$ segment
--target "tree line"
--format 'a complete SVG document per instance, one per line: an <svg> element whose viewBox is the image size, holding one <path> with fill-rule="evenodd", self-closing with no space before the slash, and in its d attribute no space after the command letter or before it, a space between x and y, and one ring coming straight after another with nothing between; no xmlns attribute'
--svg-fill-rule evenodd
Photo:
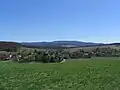
<svg viewBox="0 0 120 90"><path fill-rule="evenodd" d="M32 61L37 62L49 63L56 62L60 62L64 60L65 59L75 59L84 58L99 57L120 57L120 49L114 49L109 47L103 48L98 47L94 49L93 49L90 51L86 51L83 49L79 49L75 51L72 52L64 50L65 49L58 49L52 50L54 49L48 49L44 51L36 50L36 49L32 51L29 51L29 52L25 50L21 51L18 51L17 47L16 49L15 47L15 51L17 51L17 52L13 54L12 52L14 51L13 47L12 49L4 49L8 52L10 52L11 56L12 54L11 60L19 62L34 62Z"/></svg>

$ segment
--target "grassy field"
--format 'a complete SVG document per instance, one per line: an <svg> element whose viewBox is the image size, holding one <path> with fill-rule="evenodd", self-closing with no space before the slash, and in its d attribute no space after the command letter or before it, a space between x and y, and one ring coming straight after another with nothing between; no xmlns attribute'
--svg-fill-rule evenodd
<svg viewBox="0 0 120 90"><path fill-rule="evenodd" d="M62 64L56 63L58 64L37 64L33 63L29 64L21 64L10 62L0 62L0 90L120 90L120 62L119 58L92 58L94 59L86 60L71 60L66 62Z"/></svg>

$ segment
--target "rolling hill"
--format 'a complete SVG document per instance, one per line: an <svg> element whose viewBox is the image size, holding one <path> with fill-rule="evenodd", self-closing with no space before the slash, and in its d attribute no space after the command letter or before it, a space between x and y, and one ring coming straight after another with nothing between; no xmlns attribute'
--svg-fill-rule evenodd
<svg viewBox="0 0 120 90"><path fill-rule="evenodd" d="M0 48L4 49L5 48L14 48L21 47L23 45L21 43L13 42L1 41L0 42Z"/></svg>
<svg viewBox="0 0 120 90"><path fill-rule="evenodd" d="M60 41L46 42L26 42L20 43L14 42L0 41L0 47L1 49L8 48L24 47L33 48L74 48L85 47L89 47L104 46L120 46L120 43L113 43L109 44L97 43L88 42L74 41Z"/></svg>

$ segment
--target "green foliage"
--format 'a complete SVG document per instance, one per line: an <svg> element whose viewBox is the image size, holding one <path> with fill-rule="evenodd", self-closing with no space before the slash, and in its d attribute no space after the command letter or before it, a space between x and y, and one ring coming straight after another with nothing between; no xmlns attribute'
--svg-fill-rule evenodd
<svg viewBox="0 0 120 90"><path fill-rule="evenodd" d="M120 63L119 58L93 58L90 60L81 60L83 59L77 60L69 60L69 61L62 64L38 64L34 63L30 64L24 63L26 64L21 64L9 62L0 62L0 90L120 90Z"/></svg>
<svg viewBox="0 0 120 90"><path fill-rule="evenodd" d="M17 55L21 55L23 57L19 59L19 61L20 62L31 62L33 61L38 62L49 63L53 62L51 63L55 62L53 63L57 62L61 62L64 59L75 59L84 58L99 57L120 57L120 49L113 48L109 47L97 47L91 51L85 51L85 49L78 49L74 51L68 51L65 49L46 49L42 50L38 49L30 49L26 48L28 49L18 48L20 49L16 48L9 48L11 49L6 48L5 51L10 52L10 53L15 52L16 58L13 59L17 59ZM5 57L1 57L2 55L0 57L0 58L4 58ZM18 60L14 60L14 61L18 61Z"/></svg>
<svg viewBox="0 0 120 90"><path fill-rule="evenodd" d="M64 58L63 59L63 54L59 53L59 52L45 51L38 51L34 50L33 52L29 53L24 53L24 55L22 51L22 54L21 52L22 58L20 58L20 62L33 62L31 61L38 62L48 63L55 62L59 62L63 60Z"/></svg>
<svg viewBox="0 0 120 90"><path fill-rule="evenodd" d="M106 47L108 48L95 48L97 49L93 52L97 55L95 56L101 57L99 56L106 57L119 57L120 55L120 50L109 48L111 47Z"/></svg>

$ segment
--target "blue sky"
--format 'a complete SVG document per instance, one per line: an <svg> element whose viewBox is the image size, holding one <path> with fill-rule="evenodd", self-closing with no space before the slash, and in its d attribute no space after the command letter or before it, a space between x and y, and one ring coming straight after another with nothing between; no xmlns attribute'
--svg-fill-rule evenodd
<svg viewBox="0 0 120 90"><path fill-rule="evenodd" d="M33 41L46 41L65 40L76 40L80 41L97 42L105 42L103 43L112 42L120 42L120 0L0 0L0 40L5 41L17 41L21 42L28 41L28 42Z"/></svg>

